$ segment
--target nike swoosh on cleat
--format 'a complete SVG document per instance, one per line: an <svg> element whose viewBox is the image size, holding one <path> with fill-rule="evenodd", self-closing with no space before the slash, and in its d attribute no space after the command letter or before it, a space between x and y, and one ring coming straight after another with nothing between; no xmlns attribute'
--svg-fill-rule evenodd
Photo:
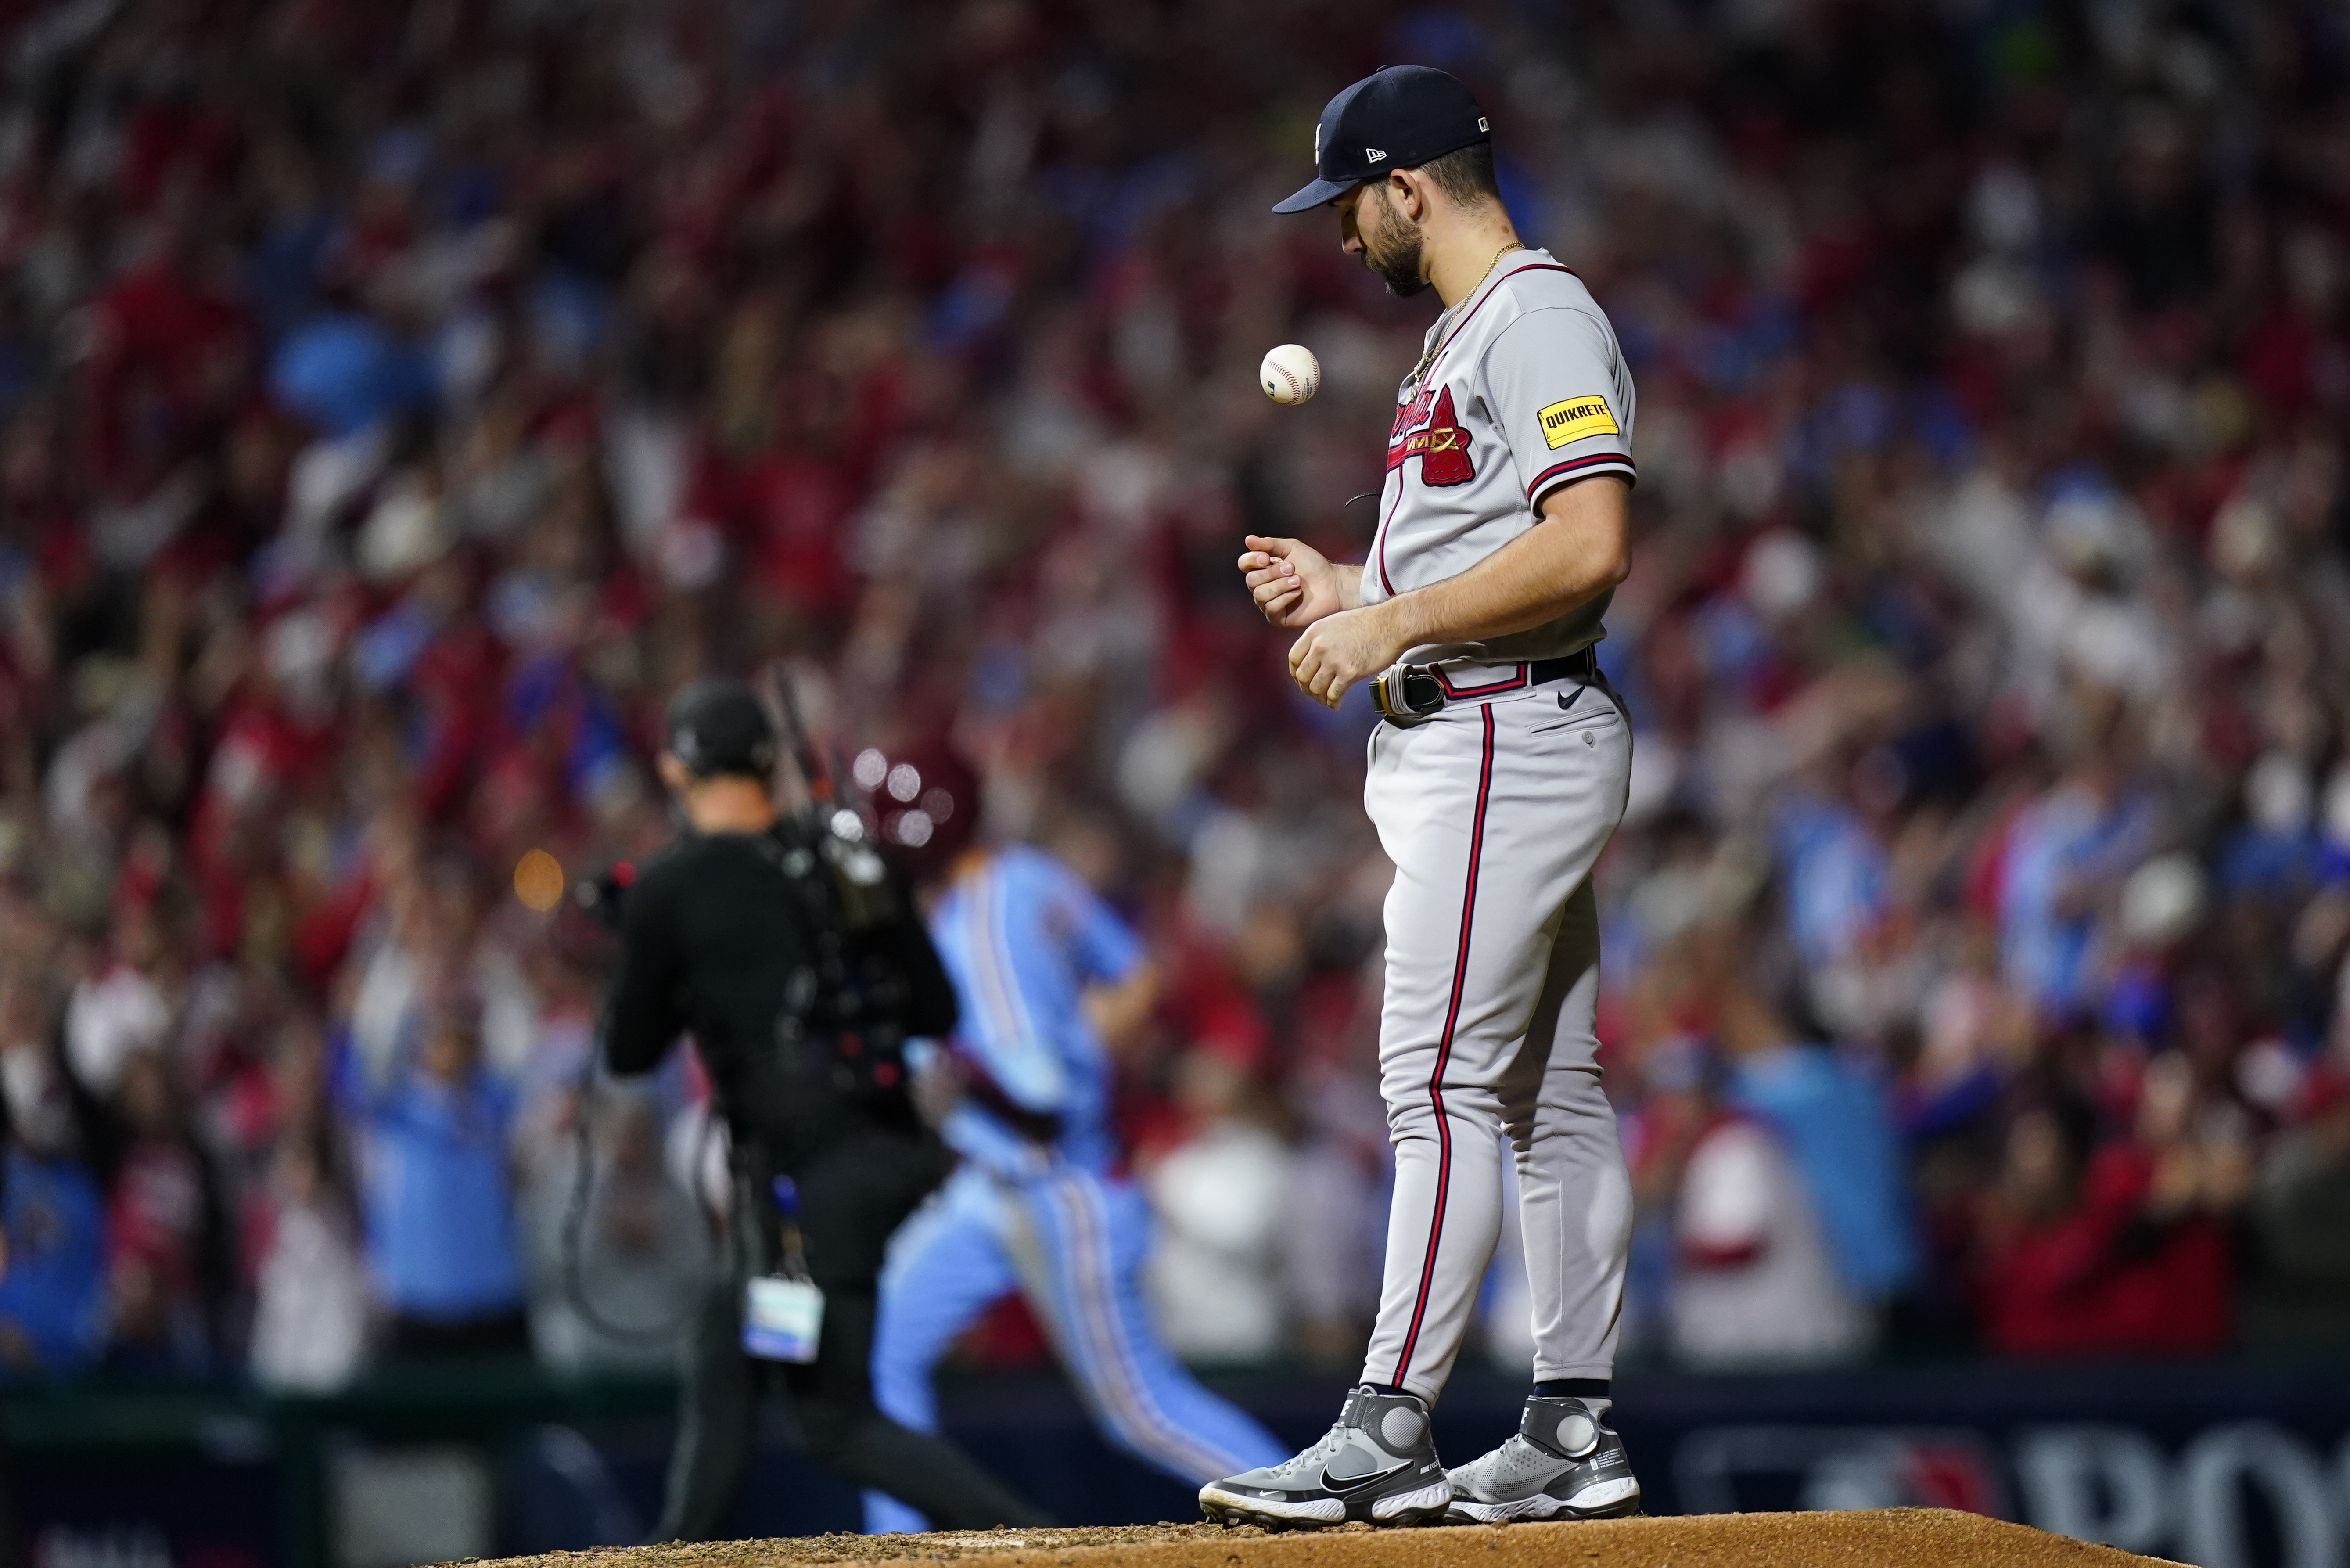
<svg viewBox="0 0 2350 1568"><path fill-rule="evenodd" d="M1411 1468L1413 1461L1407 1460L1393 1467L1367 1476L1342 1480L1333 1478L1326 1468L1321 1477L1321 1486L1334 1496L1347 1497L1393 1477Z"/></svg>

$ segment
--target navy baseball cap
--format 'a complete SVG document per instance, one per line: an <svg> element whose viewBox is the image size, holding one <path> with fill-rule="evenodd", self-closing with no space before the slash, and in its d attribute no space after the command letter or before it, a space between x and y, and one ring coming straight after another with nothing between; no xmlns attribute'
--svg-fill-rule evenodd
<svg viewBox="0 0 2350 1568"><path fill-rule="evenodd" d="M1326 105L1315 131L1316 179L1271 209L1277 213L1293 213L1327 203L1357 185L1385 175L1390 169L1417 167L1458 149L1491 140L1487 118L1466 85L1444 71L1422 66L1387 67L1343 89Z"/></svg>

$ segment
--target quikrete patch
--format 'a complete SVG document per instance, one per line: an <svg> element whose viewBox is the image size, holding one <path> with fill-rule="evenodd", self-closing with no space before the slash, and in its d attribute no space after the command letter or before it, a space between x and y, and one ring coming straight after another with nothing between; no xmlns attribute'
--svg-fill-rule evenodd
<svg viewBox="0 0 2350 1568"><path fill-rule="evenodd" d="M1540 409L1539 419L1547 445L1551 450L1589 436L1621 433L1604 398L1596 395L1569 399Z"/></svg>

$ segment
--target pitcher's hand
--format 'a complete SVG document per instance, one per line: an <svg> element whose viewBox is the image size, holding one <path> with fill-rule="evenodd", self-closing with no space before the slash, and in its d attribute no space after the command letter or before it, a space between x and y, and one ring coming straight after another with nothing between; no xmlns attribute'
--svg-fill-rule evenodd
<svg viewBox="0 0 2350 1568"><path fill-rule="evenodd" d="M1385 670L1400 656L1408 643L1395 629L1394 600L1326 615L1308 627L1291 649L1289 660L1293 678L1301 689L1335 710L1351 686Z"/></svg>
<svg viewBox="0 0 2350 1568"><path fill-rule="evenodd" d="M1296 539L1249 535L1244 542L1247 547L1237 563L1261 612L1273 626L1299 630L1346 609L1340 572L1318 550Z"/></svg>

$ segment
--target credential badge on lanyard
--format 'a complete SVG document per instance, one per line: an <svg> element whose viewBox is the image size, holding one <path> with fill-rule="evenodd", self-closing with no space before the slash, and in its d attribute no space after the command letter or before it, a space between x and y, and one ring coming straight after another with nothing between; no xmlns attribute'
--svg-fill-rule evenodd
<svg viewBox="0 0 2350 1568"><path fill-rule="evenodd" d="M747 1281L741 1342L746 1354L764 1359L806 1365L816 1359L824 1312L824 1295L809 1274L799 1222L796 1188L788 1177L777 1177L773 1186L783 1241L783 1258L776 1272L755 1276Z"/></svg>

